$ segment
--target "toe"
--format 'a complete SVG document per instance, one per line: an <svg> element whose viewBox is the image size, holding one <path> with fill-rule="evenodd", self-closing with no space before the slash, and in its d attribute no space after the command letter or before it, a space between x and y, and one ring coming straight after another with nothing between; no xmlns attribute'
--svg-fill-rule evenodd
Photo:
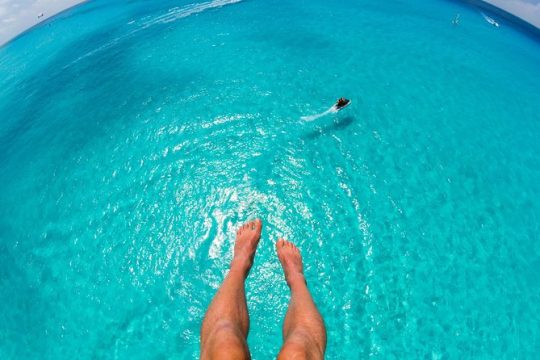
<svg viewBox="0 0 540 360"><path fill-rule="evenodd" d="M262 228L262 221L260 219L256 219L253 223L254 230L258 231L256 232L261 232Z"/></svg>

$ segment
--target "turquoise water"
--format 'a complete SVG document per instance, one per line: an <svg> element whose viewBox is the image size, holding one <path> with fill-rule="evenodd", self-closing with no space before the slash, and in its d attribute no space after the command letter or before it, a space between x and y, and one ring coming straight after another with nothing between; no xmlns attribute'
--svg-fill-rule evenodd
<svg viewBox="0 0 540 360"><path fill-rule="evenodd" d="M272 244L279 235L294 241L303 252L307 279L328 327L328 359L392 359L535 358L540 351L540 100L540 43L502 23L500 29L491 28L476 10L445 1L298 1L216 0L207 3L96 0L68 10L0 49L0 358L190 359L198 356L198 330L206 308L226 272L232 253L235 228L245 220L259 216L265 222L261 244L246 288L251 320L249 343L254 359L272 359L281 344L281 324L289 298ZM348 109L307 122L300 118L325 112L340 95L353 99ZM461 12L461 27L452 27L451 19Z"/></svg>

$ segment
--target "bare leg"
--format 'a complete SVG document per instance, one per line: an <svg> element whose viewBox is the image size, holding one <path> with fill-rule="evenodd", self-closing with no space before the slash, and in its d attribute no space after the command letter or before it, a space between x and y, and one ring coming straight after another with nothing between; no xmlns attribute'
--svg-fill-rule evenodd
<svg viewBox="0 0 540 360"><path fill-rule="evenodd" d="M315 304L307 287L303 272L302 261L301 255L297 247L290 242L280 239L276 244L278 257L283 267L287 283L291 290L291 298L284 322L283 329L283 334L284 342L277 359L323 359L326 346L326 331L323 320Z"/></svg>
<svg viewBox="0 0 540 360"><path fill-rule="evenodd" d="M220 288L214 297L207 311L201 327L201 359L249 359L250 355L246 340L249 329L249 318L245 296L244 282L252 265L255 252L261 235L262 223L259 219L240 226L237 233L233 259L228 273Z"/></svg>

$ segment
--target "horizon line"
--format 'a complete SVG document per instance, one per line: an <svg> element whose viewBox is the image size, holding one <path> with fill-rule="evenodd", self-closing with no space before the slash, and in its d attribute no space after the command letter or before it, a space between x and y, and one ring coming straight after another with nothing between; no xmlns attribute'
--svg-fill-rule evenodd
<svg viewBox="0 0 540 360"><path fill-rule="evenodd" d="M485 0L445 0L452 2L465 4L478 9L489 11L516 26L516 29L534 36L540 40L540 27L525 19L516 14L510 12ZM0 49L6 46L29 33L36 28L52 21L66 12L88 3L93 0L79 0L79 2L63 9L26 29L11 38L0 44Z"/></svg>

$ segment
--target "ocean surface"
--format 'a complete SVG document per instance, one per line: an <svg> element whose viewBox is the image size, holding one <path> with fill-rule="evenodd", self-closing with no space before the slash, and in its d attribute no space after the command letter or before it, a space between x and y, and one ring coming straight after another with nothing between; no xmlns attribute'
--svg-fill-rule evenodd
<svg viewBox="0 0 540 360"><path fill-rule="evenodd" d="M0 48L0 359L191 359L199 356L199 329L205 310L227 270L232 254L235 230L242 222L259 216L265 223L254 267L246 284L251 326L248 342L254 359L273 359L281 344L281 324L290 298L273 245L281 235L296 243L303 254L307 281L328 327L327 359L536 359L540 350L540 42L501 21L501 28L490 26L476 9L443 0L334 1L313 0L113 1L94 0L64 12ZM351 105L340 112L324 114L341 95L353 100ZM450 23L456 13L462 14L459 27Z"/></svg>

